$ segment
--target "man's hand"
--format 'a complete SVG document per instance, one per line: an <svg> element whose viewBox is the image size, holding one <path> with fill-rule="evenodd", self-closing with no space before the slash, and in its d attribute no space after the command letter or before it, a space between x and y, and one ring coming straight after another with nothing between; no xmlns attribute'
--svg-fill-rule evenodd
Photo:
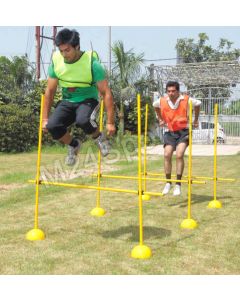
<svg viewBox="0 0 240 300"><path fill-rule="evenodd" d="M114 135L114 134L116 130L115 125L110 123L107 123L106 127L107 131L107 135L111 136Z"/></svg>
<svg viewBox="0 0 240 300"><path fill-rule="evenodd" d="M47 133L48 132L48 128L47 130L46 126L48 122L48 119L43 119L42 122L42 129L44 133Z"/></svg>
<svg viewBox="0 0 240 300"><path fill-rule="evenodd" d="M194 128L198 128L199 124L199 121L198 120L194 120L193 125Z"/></svg>
<svg viewBox="0 0 240 300"><path fill-rule="evenodd" d="M164 120L159 120L159 123L160 127L164 127L166 124Z"/></svg>

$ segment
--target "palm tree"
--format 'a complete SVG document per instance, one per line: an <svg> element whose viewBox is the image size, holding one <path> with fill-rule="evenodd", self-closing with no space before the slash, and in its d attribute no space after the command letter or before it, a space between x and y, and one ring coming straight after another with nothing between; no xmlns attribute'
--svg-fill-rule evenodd
<svg viewBox="0 0 240 300"><path fill-rule="evenodd" d="M112 49L114 59L113 76L112 80L114 81L113 89L117 90L119 97L118 101L119 107L120 133L124 133L124 101L129 100L129 96L135 94L134 83L139 79L141 72L141 67L143 63L144 59L144 53L139 54L135 54L132 49L125 51L124 46L122 41L116 41L113 46Z"/></svg>

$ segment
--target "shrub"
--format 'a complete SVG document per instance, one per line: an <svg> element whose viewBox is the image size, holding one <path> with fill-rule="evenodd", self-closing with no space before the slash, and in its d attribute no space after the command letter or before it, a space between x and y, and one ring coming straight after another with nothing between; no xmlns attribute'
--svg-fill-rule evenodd
<svg viewBox="0 0 240 300"><path fill-rule="evenodd" d="M18 105L12 104L6 105L0 105L0 152L21 152L30 150L32 146L37 144L38 138L38 116L35 116L29 108L20 109L22 108Z"/></svg>

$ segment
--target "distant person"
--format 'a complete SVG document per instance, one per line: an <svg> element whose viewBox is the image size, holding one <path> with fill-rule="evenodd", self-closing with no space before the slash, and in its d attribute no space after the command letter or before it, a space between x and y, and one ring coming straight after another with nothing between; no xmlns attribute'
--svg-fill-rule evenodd
<svg viewBox="0 0 240 300"><path fill-rule="evenodd" d="M107 134L111 136L115 133L114 112L114 106L112 94L107 82L105 71L98 59L96 51L82 51L80 48L80 39L79 34L76 30L62 29L56 36L55 42L59 50L53 54L52 62L48 71L49 76L45 93L45 100L43 112L43 129L45 132L49 131L53 138L68 146L68 155L65 162L69 165L75 164L77 155L79 151L81 144L80 140L70 135L67 128L74 123L83 130L86 134L90 134L98 146L103 156L109 155L109 144L103 133L99 133L99 128L96 122L96 115L99 108L98 95L102 96L107 113ZM49 115L50 111L58 84L62 87L62 99L59 103L50 117Z"/></svg>
<svg viewBox="0 0 240 300"><path fill-rule="evenodd" d="M201 101L190 97L186 92L181 96L180 91L179 83L175 81L169 81L166 86L166 90L167 96L161 98L154 102L153 105L157 114L160 126L162 127L166 126L167 130L165 131L163 139L164 141L164 167L166 179L171 179L172 167L172 156L174 151L176 151L176 170L177 180L181 180L184 169L184 154L189 143L188 115L189 101L191 101L194 108L195 116L193 123L193 127L197 128L199 123L198 120ZM181 194L181 183L177 182L173 191L173 195L177 196ZM165 195L169 193L172 186L170 181L166 183L162 193Z"/></svg>

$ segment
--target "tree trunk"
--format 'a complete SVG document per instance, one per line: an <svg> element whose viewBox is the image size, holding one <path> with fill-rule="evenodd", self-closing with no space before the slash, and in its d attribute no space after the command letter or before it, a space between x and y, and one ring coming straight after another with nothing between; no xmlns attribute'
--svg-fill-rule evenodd
<svg viewBox="0 0 240 300"><path fill-rule="evenodd" d="M124 106L122 98L120 104L119 120L119 130L122 135L124 134Z"/></svg>

